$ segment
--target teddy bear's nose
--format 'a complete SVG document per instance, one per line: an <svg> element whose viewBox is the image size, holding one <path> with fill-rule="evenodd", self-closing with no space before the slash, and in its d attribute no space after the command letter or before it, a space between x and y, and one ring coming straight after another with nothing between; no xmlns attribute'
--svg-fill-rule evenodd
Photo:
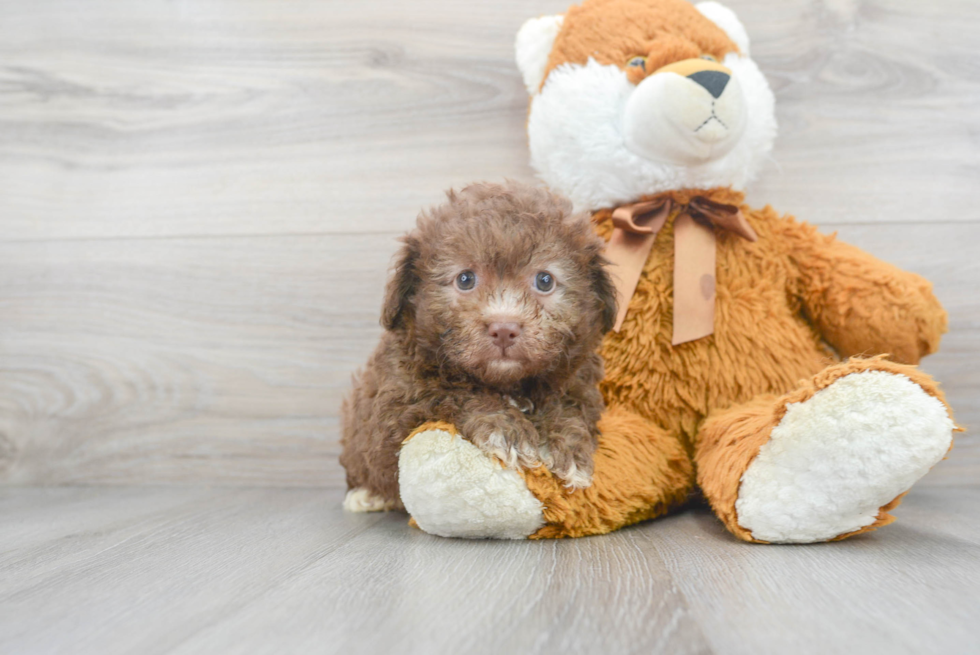
<svg viewBox="0 0 980 655"><path fill-rule="evenodd" d="M724 72L713 70L703 70L688 75L688 78L705 88L715 99L721 95L730 79L730 75Z"/></svg>
<svg viewBox="0 0 980 655"><path fill-rule="evenodd" d="M510 322L493 322L488 327L488 334L495 344L502 349L505 349L513 344L521 334L522 328L520 324L516 322L508 321Z"/></svg>

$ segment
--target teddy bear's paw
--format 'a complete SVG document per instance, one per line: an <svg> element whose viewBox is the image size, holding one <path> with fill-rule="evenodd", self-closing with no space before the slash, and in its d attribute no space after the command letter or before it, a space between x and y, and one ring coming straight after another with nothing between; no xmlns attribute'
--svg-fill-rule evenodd
<svg viewBox="0 0 980 655"><path fill-rule="evenodd" d="M770 542L801 543L825 541L864 529L878 521L881 509L902 494L944 457L951 445L954 425L944 405L907 377L876 369L843 376L804 402L787 404L786 413L741 478L736 509L739 525L750 531L754 539Z"/></svg>
<svg viewBox="0 0 980 655"><path fill-rule="evenodd" d="M349 512L360 513L386 511L393 509L396 504L392 501L388 501L365 488L360 487L348 490L343 503L343 509Z"/></svg>
<svg viewBox="0 0 980 655"><path fill-rule="evenodd" d="M415 434L403 445L399 455L399 481L401 497L406 509L424 532L446 537L518 539L527 537L544 525L543 505L528 489L523 478L515 470L505 467L459 435L443 429L428 429Z"/></svg>

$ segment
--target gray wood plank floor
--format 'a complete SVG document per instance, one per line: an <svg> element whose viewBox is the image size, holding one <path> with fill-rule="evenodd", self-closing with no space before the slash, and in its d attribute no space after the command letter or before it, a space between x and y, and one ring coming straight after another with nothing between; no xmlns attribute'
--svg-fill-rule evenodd
<svg viewBox="0 0 980 655"><path fill-rule="evenodd" d="M128 487L0 489L0 652L9 653L397 653L980 653L974 616L980 601L980 487L915 489L898 511L900 522L883 530L836 544L767 547L736 542L706 509L699 508L602 537L544 542L459 541L435 538L408 527L403 514L349 515L340 510L340 490Z"/></svg>

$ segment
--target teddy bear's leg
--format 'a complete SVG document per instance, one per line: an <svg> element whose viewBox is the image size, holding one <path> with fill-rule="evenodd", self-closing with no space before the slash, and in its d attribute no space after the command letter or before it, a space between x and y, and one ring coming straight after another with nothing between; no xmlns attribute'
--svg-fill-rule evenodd
<svg viewBox="0 0 980 655"><path fill-rule="evenodd" d="M734 535L749 542L807 543L841 539L891 523L894 519L889 514L907 490L949 451L955 427L948 407L934 380L917 369L878 358L848 361L828 367L797 389L781 397L768 396L710 415L699 432L695 455L698 482L717 515Z"/></svg>
<svg viewBox="0 0 980 655"><path fill-rule="evenodd" d="M598 425L601 433L599 444L594 456L594 468L592 486L571 492L544 467L525 471L525 479L529 488L545 506L544 515L547 523L530 538L575 537L607 533L628 525L663 515L686 501L694 484L693 465L679 436L671 434L655 424L624 408L608 408Z"/></svg>
<svg viewBox="0 0 980 655"><path fill-rule="evenodd" d="M692 464L679 439L638 416L619 408L607 410L599 424L602 434L595 458L592 486L572 492L543 467L522 471L509 470L458 435L454 427L446 424L425 424L405 441L399 460L399 481L403 503L421 530L442 536L478 538L551 538L602 534L645 519L658 516L684 502L693 484Z"/></svg>

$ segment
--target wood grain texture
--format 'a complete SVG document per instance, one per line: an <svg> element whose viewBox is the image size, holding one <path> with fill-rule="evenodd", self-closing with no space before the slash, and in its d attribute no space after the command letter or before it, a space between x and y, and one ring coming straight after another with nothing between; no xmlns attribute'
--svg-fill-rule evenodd
<svg viewBox="0 0 980 655"><path fill-rule="evenodd" d="M4 349L0 357L0 426L6 457L3 477L12 483L115 483L209 481L239 484L338 485L343 481L337 458L339 404L353 371L365 360L381 332L378 323L381 290L394 239L391 235L382 250L372 236L348 235L329 238L295 237L147 241L135 248L130 240L70 241L0 245L0 269L7 266L0 293L5 320L0 332Z"/></svg>
<svg viewBox="0 0 980 655"><path fill-rule="evenodd" d="M404 229L421 206L436 200L444 187L477 179L530 178L523 131L527 98L512 60L513 35L526 17L564 11L567 0L503 0L491 3L375 0L289 4L259 0L167 3L157 0L121 7L117 0L15 2L0 3L0 103L0 214L7 239L188 235L319 233ZM729 2L749 28L754 56L775 87L781 134L770 165L749 198L814 217L819 222L973 221L979 218L971 192L980 173L977 136L980 77L974 45L980 5L971 1L737 0Z"/></svg>
<svg viewBox="0 0 980 655"><path fill-rule="evenodd" d="M523 19L561 4L512 0L487 4L448 2L403 3L388 0L283 4L264 0L177 4L154 1L120 10L117 1L103 0L83 8L70 2L4 3L0 35L0 87L6 90L0 123L0 177L6 181L0 204L7 239L186 235L325 233L403 229L422 206L438 199L444 187L483 178L529 177L523 127L527 98L512 60L512 40Z"/></svg>
<svg viewBox="0 0 980 655"><path fill-rule="evenodd" d="M264 0L134 3L0 0L0 376L0 484L204 483L291 486L339 486L344 476L336 462L338 406L352 373L374 346L382 286L395 239L446 187L476 179L529 178L524 130L527 99L511 57L514 32L526 17L564 10L566 0L460 3L447 0L277 3ZM929 276L951 315L951 332L924 368L941 380L962 425L980 426L980 304L974 287L980 276L980 215L972 196L980 171L980 70L973 50L980 6L970 0L861 2L849 0L731 0L753 37L752 52L775 89L781 132L771 164L750 191L749 200L795 214L900 266ZM968 433L925 485L973 483L980 475L980 443Z"/></svg>
<svg viewBox="0 0 980 655"><path fill-rule="evenodd" d="M356 235L182 239L112 240L0 243L0 344L0 433L5 454L0 479L17 484L115 484L207 482L241 484L339 486L344 480L338 461L338 409L352 372L366 360L380 333L378 319L385 269L396 244L393 233L380 243L375 235ZM847 226L840 235L907 268L939 280L936 290L952 315L952 330L940 352L925 367L945 384L961 424L980 423L974 399L980 391L977 331L980 309L973 282L980 277L980 260L965 262L956 270L940 256L948 244L980 241L980 224L903 225L902 235L886 239L875 226ZM972 437L966 436L942 470L958 469L958 479L977 474Z"/></svg>
<svg viewBox="0 0 980 655"><path fill-rule="evenodd" d="M340 511L334 499L315 492L177 489L160 490L146 487L106 492L75 489L10 489L0 492L0 512L7 527L0 558L0 651L14 653L170 653L181 641L227 614L235 612L347 543L352 536L385 518L381 515L351 515Z"/></svg>
<svg viewBox="0 0 980 655"><path fill-rule="evenodd" d="M980 567L980 532L977 528L977 504L980 494L976 486L951 489L914 489L896 512L899 522L863 537L831 544L743 548L731 543L724 529L709 512L690 512L671 518L666 530L642 530L662 558L716 652L751 654L763 652L822 653L976 653L978 645L971 609L977 602Z"/></svg>
<svg viewBox="0 0 980 655"><path fill-rule="evenodd" d="M597 538L531 542L446 540L409 528L403 514L349 515L340 510L340 490L152 488L0 488L0 495L0 652L97 654L296 653L622 653L976 653L973 613L980 599L980 486L915 490L898 510L898 524L844 542L806 546L761 546L735 541L704 507Z"/></svg>

